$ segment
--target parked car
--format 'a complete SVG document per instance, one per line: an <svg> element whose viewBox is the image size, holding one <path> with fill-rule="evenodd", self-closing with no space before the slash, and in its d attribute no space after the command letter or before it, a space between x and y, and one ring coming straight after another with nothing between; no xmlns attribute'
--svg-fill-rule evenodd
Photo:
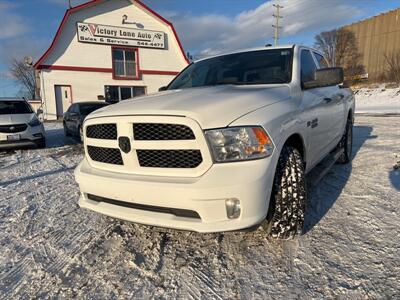
<svg viewBox="0 0 400 300"><path fill-rule="evenodd" d="M110 104L104 102L86 101L88 102L80 102L72 104L69 108L64 114L63 118L63 122L64 132L66 136L74 136L79 137L80 140L83 141L82 136L83 134L82 129L82 125L86 117L91 113L96 110L104 107Z"/></svg>
<svg viewBox="0 0 400 300"><path fill-rule="evenodd" d="M43 125L32 108L29 103L21 99L0 99L0 149L8 149L33 146L40 148L44 148L46 145L45 134L45 130Z"/></svg>
<svg viewBox="0 0 400 300"><path fill-rule="evenodd" d="M305 174L326 157L340 163L349 163L351 159L354 97L351 91L343 85L343 69L330 68L321 53L310 48L295 45L282 47L268 47L216 56L193 63L184 70L160 93L122 102L90 115L85 122L85 158L75 170L75 176L81 191L80 206L114 217L145 224L202 232L231 231L262 225L271 237L289 240L302 232L307 197L306 192Z"/></svg>

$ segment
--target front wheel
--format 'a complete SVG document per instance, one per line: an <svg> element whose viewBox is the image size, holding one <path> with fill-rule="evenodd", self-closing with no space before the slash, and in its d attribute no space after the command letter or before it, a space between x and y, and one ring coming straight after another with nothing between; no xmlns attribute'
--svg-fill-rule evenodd
<svg viewBox="0 0 400 300"><path fill-rule="evenodd" d="M284 146L278 162L272 190L267 218L263 225L264 228L271 237L278 239L292 239L301 234L303 230L305 210L306 196L305 167L302 157L298 149L290 146Z"/></svg>
<svg viewBox="0 0 400 300"><path fill-rule="evenodd" d="M338 147L339 149L343 149L343 153L342 154L337 161L338 164L346 164L350 162L351 160L353 141L353 124L351 119L348 119L346 125L345 131L341 140L339 143Z"/></svg>

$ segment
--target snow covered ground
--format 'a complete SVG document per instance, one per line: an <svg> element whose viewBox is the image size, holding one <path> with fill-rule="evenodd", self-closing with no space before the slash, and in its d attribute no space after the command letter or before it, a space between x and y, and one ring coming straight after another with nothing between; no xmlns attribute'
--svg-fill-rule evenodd
<svg viewBox="0 0 400 300"><path fill-rule="evenodd" d="M149 227L125 222L80 209L77 204L78 188L74 181L73 169L82 158L82 148L71 139L64 138L60 124L47 124L49 148L44 150L28 150L0 154L0 299L61 298L96 298L105 299L128 298L155 298L224 299L228 298L305 299L337 298L342 299L400 299L400 172L392 169L397 160L393 153L400 151L400 117L380 117L356 116L353 165L342 166L335 165L316 187L311 188L306 218L306 234L297 240L286 242L270 241L261 231L218 234L202 234Z"/></svg>
<svg viewBox="0 0 400 300"><path fill-rule="evenodd" d="M356 105L356 113L363 114L400 114L400 88L385 88L383 84L381 87L372 89L368 88L362 88L355 91Z"/></svg>

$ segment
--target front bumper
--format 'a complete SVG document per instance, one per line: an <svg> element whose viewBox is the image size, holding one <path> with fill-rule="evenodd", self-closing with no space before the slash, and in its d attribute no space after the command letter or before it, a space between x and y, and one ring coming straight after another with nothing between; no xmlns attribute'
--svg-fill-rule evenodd
<svg viewBox="0 0 400 300"><path fill-rule="evenodd" d="M131 175L100 170L92 168L85 159L75 170L75 177L81 189L80 206L109 216L139 223L156 226L201 232L218 232L244 229L260 223L265 219L267 212L276 163L275 155L269 158L251 161L220 164L214 164L202 177L192 178L184 178ZM171 213L132 208L136 205L116 205L109 202L95 201L89 199L90 195L139 205L192 211L197 213L201 218L194 218L177 216ZM238 219L229 219L226 212L225 201L232 198L240 200L241 213Z"/></svg>
<svg viewBox="0 0 400 300"><path fill-rule="evenodd" d="M16 148L29 147L36 147L40 142L44 141L45 137L45 130L43 124L38 126L32 127L28 125L27 129L23 132L11 133L0 133L0 150L4 150ZM8 135L19 135L21 139L14 141L8 141L7 138Z"/></svg>

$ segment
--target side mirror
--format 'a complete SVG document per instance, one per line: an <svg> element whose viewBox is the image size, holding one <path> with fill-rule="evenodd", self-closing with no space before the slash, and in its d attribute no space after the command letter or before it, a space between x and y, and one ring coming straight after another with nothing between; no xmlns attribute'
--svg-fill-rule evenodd
<svg viewBox="0 0 400 300"><path fill-rule="evenodd" d="M159 88L159 92L164 91L166 91L168 87L166 86L161 87Z"/></svg>
<svg viewBox="0 0 400 300"><path fill-rule="evenodd" d="M337 85L343 82L344 80L344 76L343 69L338 67L334 67L336 68L327 68L316 70L314 76L315 79L311 81L303 82L303 88L305 89L309 89L321 87L332 86Z"/></svg>
<svg viewBox="0 0 400 300"><path fill-rule="evenodd" d="M43 114L43 110L39 108L39 110L38 108L36 113L37 115L38 116Z"/></svg>

